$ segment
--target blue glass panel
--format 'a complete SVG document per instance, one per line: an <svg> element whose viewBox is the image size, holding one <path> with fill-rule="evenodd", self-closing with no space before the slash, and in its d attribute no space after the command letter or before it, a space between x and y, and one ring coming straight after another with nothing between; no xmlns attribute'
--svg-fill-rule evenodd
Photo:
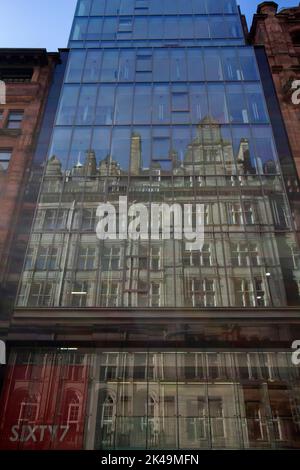
<svg viewBox="0 0 300 470"><path fill-rule="evenodd" d="M106 159L110 155L111 133L111 127L95 127L93 130L91 149L95 151L96 157L98 163Z"/></svg>
<svg viewBox="0 0 300 470"><path fill-rule="evenodd" d="M92 0L80 0L78 3L77 7L76 12L75 14L78 16L87 16L89 15L91 6Z"/></svg>
<svg viewBox="0 0 300 470"><path fill-rule="evenodd" d="M204 85L190 85L190 104L191 108L192 122L195 124L199 123L202 120L209 115L207 95L206 86Z"/></svg>
<svg viewBox="0 0 300 470"><path fill-rule="evenodd" d="M116 80L118 76L118 51L114 51L106 50L103 53L103 59L101 72L100 76L100 80L104 82L106 81L111 82Z"/></svg>
<svg viewBox="0 0 300 470"><path fill-rule="evenodd" d="M249 119L246 100L242 86L237 84L232 84L227 86L227 100L228 104L229 118L230 122L239 123L248 123Z"/></svg>
<svg viewBox="0 0 300 470"><path fill-rule="evenodd" d="M216 121L220 123L228 123L228 115L226 102L226 98L224 86L220 84L216 85L209 84L208 87L209 112L209 115Z"/></svg>
<svg viewBox="0 0 300 470"><path fill-rule="evenodd" d="M241 69L239 61L239 58L237 52L239 52L235 49L224 48L221 52L222 55L223 65L224 76L225 80L231 81L235 80L241 80L243 79L243 75Z"/></svg>
<svg viewBox="0 0 300 470"><path fill-rule="evenodd" d="M84 18L79 18L75 19L72 32L71 37L70 39L77 40L85 40L88 23L88 19Z"/></svg>
<svg viewBox="0 0 300 470"><path fill-rule="evenodd" d="M266 110L264 97L262 91L260 84L245 84L245 90L249 113L249 117L251 122L262 123L268 122L267 112Z"/></svg>
<svg viewBox="0 0 300 470"><path fill-rule="evenodd" d="M63 89L58 112L57 121L56 121L58 125L71 125L74 123L74 119L76 115L76 111L78 98L80 89L80 87L75 85L66 85Z"/></svg>
<svg viewBox="0 0 300 470"><path fill-rule="evenodd" d="M247 48L239 48L238 50L242 73L244 79L247 80L259 80L258 71L256 60L253 49Z"/></svg>
<svg viewBox="0 0 300 470"><path fill-rule="evenodd" d="M151 131L149 127L145 127L135 126L133 128L133 135L138 136L139 136L140 140L141 148L141 167L142 169L146 169L150 167L151 155Z"/></svg>
<svg viewBox="0 0 300 470"><path fill-rule="evenodd" d="M169 87L161 85L155 85L153 91L153 104L152 123L157 124L170 123L170 96Z"/></svg>
<svg viewBox="0 0 300 470"><path fill-rule="evenodd" d="M120 168L123 170L128 170L128 166L130 158L131 134L130 127L126 128L114 128L112 132L112 136L111 155L112 159L120 164Z"/></svg>
<svg viewBox="0 0 300 470"><path fill-rule="evenodd" d="M115 91L115 87L111 85L100 85L98 93L98 97L96 109L95 123L98 125L110 125L113 123L114 113Z"/></svg>
<svg viewBox="0 0 300 470"><path fill-rule="evenodd" d="M126 50L121 50L120 53L119 68L119 72L118 77L120 81L133 81L135 76L135 53L134 51Z"/></svg>
<svg viewBox="0 0 300 470"><path fill-rule="evenodd" d="M92 128L81 128L79 127L74 129L69 159L68 163L68 167L71 171L74 167L79 167L84 164L87 150L91 148L91 140Z"/></svg>
<svg viewBox="0 0 300 470"><path fill-rule="evenodd" d="M134 124L146 124L151 122L151 108L152 104L151 95L152 93L150 85L137 85L135 88L133 120Z"/></svg>
<svg viewBox="0 0 300 470"><path fill-rule="evenodd" d="M154 50L153 71L153 80L158 81L169 81L170 76L169 57L169 51L166 49L156 49L158 50Z"/></svg>
<svg viewBox="0 0 300 470"><path fill-rule="evenodd" d="M261 173L266 174L275 174L279 173L279 171L275 148L274 141L271 128L268 126L257 127L253 126L253 133L257 158L258 166Z"/></svg>
<svg viewBox="0 0 300 470"><path fill-rule="evenodd" d="M188 71L188 77L189 81L203 81L205 78L204 67L202 51L201 49L191 49L187 51Z"/></svg>
<svg viewBox="0 0 300 470"><path fill-rule="evenodd" d="M258 174L258 167L257 160L255 154L255 147L254 140L250 131L249 126L233 126L232 129L232 136L234 156L236 165L236 169L238 174Z"/></svg>
<svg viewBox="0 0 300 470"><path fill-rule="evenodd" d="M221 57L221 51L220 49L212 48L206 48L204 51L204 59L206 79L208 81L218 81L223 79L223 75Z"/></svg>
<svg viewBox="0 0 300 470"><path fill-rule="evenodd" d="M115 124L130 124L132 120L132 115L133 93L133 88L131 85L125 86L127 85L123 85L118 87L116 95L115 112Z"/></svg>
<svg viewBox="0 0 300 470"><path fill-rule="evenodd" d="M89 50L87 53L86 62L83 77L83 81L88 82L96 82L99 80L100 76L100 72L102 57L102 51L100 50Z"/></svg>
<svg viewBox="0 0 300 470"><path fill-rule="evenodd" d="M192 0L193 8L193 13L196 14L205 14L206 12L206 8L205 1L193 0Z"/></svg>
<svg viewBox="0 0 300 470"><path fill-rule="evenodd" d="M64 169L66 168L67 164L70 147L72 132L72 128L55 128L53 134L52 140L49 152L49 158L56 156L61 163Z"/></svg>
<svg viewBox="0 0 300 470"><path fill-rule="evenodd" d="M80 82L81 80L82 74L84 67L86 53L85 50L79 50L77 51L71 51L69 57L65 81L68 82Z"/></svg>
<svg viewBox="0 0 300 470"><path fill-rule="evenodd" d="M88 27L86 35L86 39L89 40L95 40L100 39L102 31L102 26L103 22L102 18L91 18L89 21Z"/></svg>
<svg viewBox="0 0 300 470"><path fill-rule="evenodd" d="M82 85L81 89L78 106L76 114L76 125L91 125L94 123L96 102L97 102L97 92L98 90L96 85Z"/></svg>
<svg viewBox="0 0 300 470"><path fill-rule="evenodd" d="M95 15L95 16L99 15L103 15L104 14L105 6L106 3L105 0L100 1L98 0L93 0L92 5L91 12L91 16Z"/></svg>
<svg viewBox="0 0 300 470"><path fill-rule="evenodd" d="M119 11L120 5L120 1L122 0L108 0L106 3L106 8L105 13L108 15L117 15Z"/></svg>
<svg viewBox="0 0 300 470"><path fill-rule="evenodd" d="M202 38L210 38L210 31L209 24L208 20L204 17L195 17L194 22L194 30L195 38L201 39Z"/></svg>
<svg viewBox="0 0 300 470"><path fill-rule="evenodd" d="M171 81L186 81L187 79L187 73L186 54L185 49L173 49L175 50L171 50Z"/></svg>

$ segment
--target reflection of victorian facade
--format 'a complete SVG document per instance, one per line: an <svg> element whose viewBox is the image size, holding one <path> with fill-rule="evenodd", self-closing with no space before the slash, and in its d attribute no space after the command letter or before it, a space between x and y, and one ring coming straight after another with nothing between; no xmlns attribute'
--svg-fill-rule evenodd
<svg viewBox="0 0 300 470"><path fill-rule="evenodd" d="M130 166L130 182L127 188L128 175L110 155L98 164L93 150L88 151L84 163L78 162L70 172L63 172L58 156L48 161L34 228L31 238L19 299L19 306L71 306L86 307L96 305L107 307L129 306L134 307L178 307L186 305L193 307L252 306L285 306L287 302L279 251L284 245L295 266L292 281L298 289L298 256L292 238L283 233L279 243L274 231L289 228L288 212L284 200L280 195L280 179L269 170L270 166L255 168L251 161L247 139L242 139L236 154L231 142L223 139L220 126L208 117L199 125L197 136L187 148L183 161L179 161L176 151L170 152L170 161L173 166L172 173L162 169L159 164L149 169L141 168L143 143L138 135L132 135ZM205 242L201 251L186 251L184 242L171 240L144 242L97 241L95 232L97 207L101 201L118 202L119 195L128 194L129 199L149 204L151 200L170 204L194 201L204 205ZM174 180L174 194L170 193L171 174ZM259 184L258 173L264 182L263 190Z"/></svg>

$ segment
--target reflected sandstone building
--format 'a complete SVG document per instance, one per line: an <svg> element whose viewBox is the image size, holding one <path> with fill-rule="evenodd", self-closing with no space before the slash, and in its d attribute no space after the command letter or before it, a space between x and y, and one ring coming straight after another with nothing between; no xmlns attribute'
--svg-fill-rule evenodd
<svg viewBox="0 0 300 470"><path fill-rule="evenodd" d="M69 45L70 53L42 182L15 309L8 335L12 345L2 397L1 448L26 449L123 449L300 448L299 370L291 361L291 343L300 337L299 310L300 276L299 251L293 214L293 200L289 201L281 159L276 147L253 47L246 46L236 1L79 0ZM134 241L96 239L97 208L101 202L118 203L120 196L127 196L130 203L204 204L205 243L200 251L188 251L181 240ZM28 433L28 426L36 426L36 442Z"/></svg>

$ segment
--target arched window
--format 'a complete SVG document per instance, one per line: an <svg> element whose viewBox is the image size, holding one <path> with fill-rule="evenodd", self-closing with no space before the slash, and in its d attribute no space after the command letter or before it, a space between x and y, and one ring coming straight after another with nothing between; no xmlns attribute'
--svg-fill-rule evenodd
<svg viewBox="0 0 300 470"><path fill-rule="evenodd" d="M80 398L77 393L73 391L69 391L67 394L66 401L67 421L66 425L74 424L78 424L78 423L80 419Z"/></svg>
<svg viewBox="0 0 300 470"><path fill-rule="evenodd" d="M107 446L111 446L113 441L115 428L116 410L116 405L115 401L109 393L104 400L102 405L101 420L101 425L102 445Z"/></svg>
<svg viewBox="0 0 300 470"><path fill-rule="evenodd" d="M147 424L148 428L147 432L148 436L148 443L151 447L158 444L159 433L160 429L159 408L159 403L156 398L155 396L149 396L148 399L148 406L147 404L148 409L146 410L147 416Z"/></svg>
<svg viewBox="0 0 300 470"><path fill-rule="evenodd" d="M39 399L37 396L33 395L32 396L28 395L21 400L20 405L18 420L18 426L26 425L31 424L35 424L38 418L39 410Z"/></svg>

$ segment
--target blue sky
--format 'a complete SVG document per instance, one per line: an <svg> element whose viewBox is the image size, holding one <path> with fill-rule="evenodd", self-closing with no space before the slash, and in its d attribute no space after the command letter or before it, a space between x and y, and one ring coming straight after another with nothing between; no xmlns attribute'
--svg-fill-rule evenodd
<svg viewBox="0 0 300 470"><path fill-rule="evenodd" d="M64 48L67 44L69 33L76 4L76 0L0 0L0 18L1 22L0 35L0 48L7 47L44 47L51 51L56 51L59 47ZM256 10L256 5L261 2L256 2L252 0L238 0L243 13L247 14L248 23L250 23L253 14ZM288 7L298 5L298 0L285 0L279 3L280 7Z"/></svg>

